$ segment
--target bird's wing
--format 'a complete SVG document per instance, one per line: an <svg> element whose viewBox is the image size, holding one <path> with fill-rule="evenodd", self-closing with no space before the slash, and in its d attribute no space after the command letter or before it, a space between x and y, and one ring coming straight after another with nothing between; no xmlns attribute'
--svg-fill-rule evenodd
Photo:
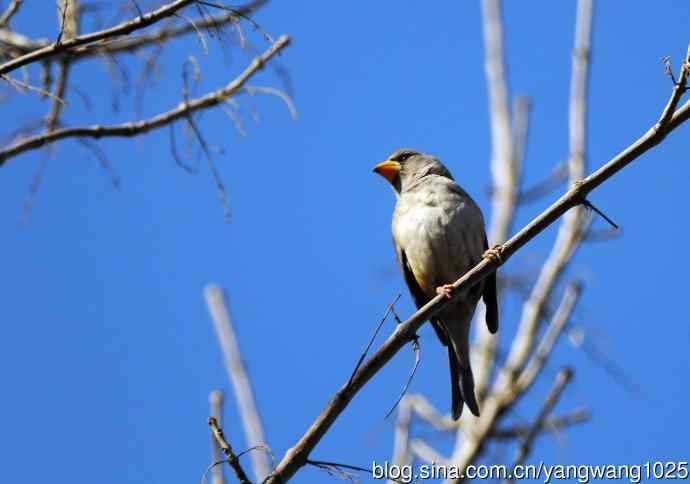
<svg viewBox="0 0 690 484"><path fill-rule="evenodd" d="M497 291L496 272L493 272L485 278L483 282L483 292L482 296L486 307L486 315L485 319L487 327L490 333L494 334L498 331L499 317L498 312ZM488 251L488 243L485 236L484 243L484 249Z"/></svg>
<svg viewBox="0 0 690 484"><path fill-rule="evenodd" d="M394 244L398 261L406 283L409 289L417 308L421 308L423 306L430 300L419 285L406 256L405 252L394 238ZM431 319L432 326L442 344L446 346L448 345L448 338L445 331L436 318Z"/></svg>

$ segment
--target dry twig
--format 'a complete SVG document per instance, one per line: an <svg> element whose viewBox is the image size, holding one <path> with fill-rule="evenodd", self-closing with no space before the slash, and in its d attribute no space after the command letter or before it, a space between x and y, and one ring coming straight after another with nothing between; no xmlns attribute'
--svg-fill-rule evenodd
<svg viewBox="0 0 690 484"><path fill-rule="evenodd" d="M12 145L0 151L0 167L4 164L8 159L22 153L39 148L45 145L65 138L86 137L94 138L113 137L133 137L167 125L179 119L186 117L191 113L218 105L239 92L246 81L262 68L269 60L290 44L290 37L282 36L262 54L254 59L248 67L236 78L222 88L186 102L182 102L175 108L144 120L107 126L99 125L64 128L19 140Z"/></svg>
<svg viewBox="0 0 690 484"><path fill-rule="evenodd" d="M241 484L251 484L248 478L232 448L225 438L223 431L215 417L211 416L208 419L208 423L211 429L213 435L222 451L226 455L228 464L232 467L240 483Z"/></svg>
<svg viewBox="0 0 690 484"><path fill-rule="evenodd" d="M123 35L127 35L137 30L142 29L154 24L162 19L172 16L185 7L195 2L197 0L176 0L155 10L139 16L131 20L109 28L65 40L59 39L55 42L12 59L0 65L0 74L6 74L16 69L38 61L57 56L74 48Z"/></svg>
<svg viewBox="0 0 690 484"><path fill-rule="evenodd" d="M208 308L214 322L217 334L224 356L227 373L232 384L240 413L247 440L247 444L251 447L267 448L262 424L248 375L243 362L223 292L220 287L213 285L208 285L204 292ZM255 479L261 482L268 474L272 468L265 452L252 452L250 456Z"/></svg>
<svg viewBox="0 0 690 484"><path fill-rule="evenodd" d="M534 441L544 426L549 415L552 410L557 403L566 386L572 378L573 373L570 368L563 368L558 374L552 388L542 406L533 424L529 429L517 451L516 455L514 459L511 471L508 475L513 475L513 470L519 465L523 464L530 451Z"/></svg>
<svg viewBox="0 0 690 484"><path fill-rule="evenodd" d="M4 28L10 21L12 17L17 11L21 5L23 0L12 0L10 4L6 9L0 16L0 28Z"/></svg>

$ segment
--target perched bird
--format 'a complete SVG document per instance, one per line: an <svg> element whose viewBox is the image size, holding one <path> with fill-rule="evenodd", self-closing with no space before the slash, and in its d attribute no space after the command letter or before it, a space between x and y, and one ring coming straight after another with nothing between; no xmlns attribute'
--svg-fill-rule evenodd
<svg viewBox="0 0 690 484"><path fill-rule="evenodd" d="M452 283L478 263L486 255L495 257L495 251L488 249L483 216L475 202L455 181L448 169L435 157L409 149L396 150L386 161L375 166L374 171L388 180L396 193L397 200L392 219L393 239L396 253L405 281L418 308L440 294L450 297ZM447 346L451 381L452 417L457 420L460 416L465 402L474 416L479 416L479 408L474 392L474 380L470 362L469 343L469 328L478 300L482 297L486 305L486 323L491 334L498 330L498 311L495 272L476 285L453 297L453 301L430 321L442 344Z"/></svg>

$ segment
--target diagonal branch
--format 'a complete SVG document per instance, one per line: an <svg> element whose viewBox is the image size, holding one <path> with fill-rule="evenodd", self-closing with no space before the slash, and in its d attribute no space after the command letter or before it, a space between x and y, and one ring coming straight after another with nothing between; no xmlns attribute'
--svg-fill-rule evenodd
<svg viewBox="0 0 690 484"><path fill-rule="evenodd" d="M551 430L557 431L567 427L587 422L591 416L589 411L585 408L581 408L572 412L546 419L537 430L541 433ZM510 440L523 438L530 432L530 426L520 425L516 425L512 427L501 429L496 429L491 432L490 437L496 440Z"/></svg>
<svg viewBox="0 0 690 484"><path fill-rule="evenodd" d="M667 122L659 126L655 125L636 141L590 175L574 184L570 189L499 248L500 260L486 258L452 284L453 294L469 289L506 262L510 257L572 208L581 204L589 193L605 182L629 164L658 144L674 129L690 118L690 100L672 115ZM417 331L427 320L435 315L449 303L449 299L439 294L406 320L399 324L393 333L372 356L360 368L348 383L341 386L299 441L287 451L282 460L266 480L267 484L285 483L306 463L310 453L354 397L375 374L392 359L399 350L412 340ZM477 431L487 435L501 411L501 402L496 398L488 398ZM475 448L463 458L474 458L480 447L475 443ZM690 48L689 57L681 69L690 69ZM462 471L465 465L458 468Z"/></svg>
<svg viewBox="0 0 690 484"><path fill-rule="evenodd" d="M60 39L44 47L15 58L0 65L0 74L6 74L16 69L34 62L56 56L76 47L123 35L145 28L164 18L172 16L185 7L197 1L195 0L175 0L143 15L109 28L83 35L67 40Z"/></svg>
<svg viewBox="0 0 690 484"><path fill-rule="evenodd" d="M177 107L145 120L108 126L98 125L79 127L64 128L23 139L0 151L0 167L4 164L8 159L22 153L39 148L45 145L61 139L79 137L101 138L106 137L132 137L167 125L196 111L216 106L239 92L245 83L273 57L290 44L289 36L282 36L262 54L254 59L251 63L242 73L223 88L187 102L181 102Z"/></svg>
<svg viewBox="0 0 690 484"><path fill-rule="evenodd" d="M215 417L211 416L207 420L213 436L221 449L226 456L228 463L234 471L240 483L241 484L251 484L246 474L239 461L239 457L234 452L231 446L227 441L224 435L223 431Z"/></svg>
<svg viewBox="0 0 690 484"><path fill-rule="evenodd" d="M543 428L548 417L560 398L565 388L572 378L573 374L572 370L566 367L559 371L553 386L542 406L535 421L528 431L517 451L512 465L512 469L509 475L513 475L515 468L519 465L523 464L530 451L535 439L539 435L541 428Z"/></svg>
<svg viewBox="0 0 690 484"><path fill-rule="evenodd" d="M21 5L23 0L12 0L10 4L4 12L0 16L0 28L4 28L10 21L12 17L17 11Z"/></svg>
<svg viewBox="0 0 690 484"><path fill-rule="evenodd" d="M246 369L243 362L222 289L214 285L208 285L204 291L207 304L216 328L217 333L223 352L227 371L234 390L247 440L247 445L251 447L266 446L263 427ZM266 452L252 452L250 456L255 479L260 482L269 474L271 468Z"/></svg>
<svg viewBox="0 0 690 484"><path fill-rule="evenodd" d="M223 390L214 390L209 394L210 414L221 426L223 421L222 417L223 413L224 395ZM211 484L225 484L225 479L223 466L214 466L211 470L212 475ZM221 450L215 435L211 435L211 446L212 462L215 463L221 461Z"/></svg>
<svg viewBox="0 0 690 484"><path fill-rule="evenodd" d="M559 338L570 318L581 293L582 288L580 282L573 282L566 289L562 299L551 321L532 358L518 378L515 383L516 393L523 393L530 387L542 370Z"/></svg>

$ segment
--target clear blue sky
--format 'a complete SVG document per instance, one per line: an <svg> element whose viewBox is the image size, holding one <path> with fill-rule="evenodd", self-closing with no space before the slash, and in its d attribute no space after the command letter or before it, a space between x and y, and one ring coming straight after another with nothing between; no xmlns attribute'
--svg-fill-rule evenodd
<svg viewBox="0 0 690 484"><path fill-rule="evenodd" d="M394 261L389 225L395 197L382 179L371 174L370 168L398 146L412 146L441 157L486 212L490 147L478 2L353 2L271 2L255 17L271 34L289 33L295 41L279 61L290 77L300 118L293 121L277 98L241 98L248 137L240 136L222 110L205 113L199 123L209 142L226 149L215 161L227 187L233 220L226 225L210 173L202 160L200 173L192 177L174 165L166 129L137 140L111 140L101 143L123 185L117 192L97 162L75 142L61 142L50 162L28 226L16 227L40 151L13 159L0 169L3 331L0 348L3 388L0 417L3 481L196 483L209 461L208 392L229 387L201 291L211 280L226 286L244 357L252 378L269 442L279 457L298 439L349 373L387 303L401 291L400 314L409 315L413 308ZM561 364L573 365L577 374L556 411L588 406L594 416L588 424L540 439L532 455L549 463L636 464L652 459L688 459L690 339L686 245L690 232L687 211L690 129L687 124L592 195L591 199L623 227L623 236L609 242L584 245L566 274L584 280L586 290L574 316L589 340L641 390L635 395L616 382L602 366L563 340L540 381L510 421L529 422ZM658 116L671 90L659 58L670 54L676 68L687 47L690 3L668 0L656 2L596 2L589 115L589 164L596 168L643 133ZM567 101L575 2L540 2L530 7L507 1L505 34L511 93L531 95L534 105L526 164L527 185L539 180L567 156ZM313 458L363 465L391 456L393 421L381 419L397 396L413 360L406 349L362 391L316 449ZM64 120L67 124L110 123L131 118L132 97L122 96L120 113L111 112L110 78L103 62L75 69L74 82L91 100L91 110L71 91ZM186 53L204 57L195 37L164 52L160 82L143 97L145 116L174 106L180 98L180 65ZM422 330L423 364L410 391L423 392L442 410L449 406L446 361L429 328ZM226 45L227 63L217 42L212 40L199 91L223 85L247 63L247 56ZM53 2L26 2L14 25L37 36L55 36ZM511 275L539 265L554 239L550 229L509 261L502 271ZM5 130L41 115L48 105L26 97L4 103ZM233 399L227 398L226 434L237 449L245 447ZM516 326L515 300L504 309L500 339L504 350ZM518 227L538 213L554 195L520 208ZM451 440L419 425L415 430L446 453ZM513 453L491 446L485 462L511 461ZM297 482L328 482L331 477L307 468ZM268 68L252 85L279 85L279 78ZM258 126L250 117L252 101L261 117ZM255 35L258 50L266 45Z"/></svg>

